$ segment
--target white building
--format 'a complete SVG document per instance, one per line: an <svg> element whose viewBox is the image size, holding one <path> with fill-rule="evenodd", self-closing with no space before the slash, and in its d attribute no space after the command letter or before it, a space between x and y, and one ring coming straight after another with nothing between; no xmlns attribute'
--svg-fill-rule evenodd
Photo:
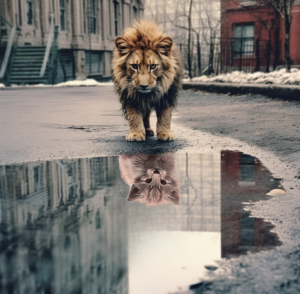
<svg viewBox="0 0 300 294"><path fill-rule="evenodd" d="M18 29L15 37L9 62L14 63L19 56L13 53L20 47L26 46L21 53L25 56L24 50L28 51L30 46L34 47L39 46L46 48L51 30L51 22L58 27L57 46L59 50L58 71L56 75L56 81L67 80L75 78L80 79L84 79L87 77L106 78L110 78L111 74L111 54L114 49L114 41L117 36L122 34L124 28L130 26L133 20L142 18L144 9L143 0L23 0L0 0L0 67L8 43L11 30L13 25ZM13 71L8 64L7 71ZM35 61L32 55L31 53L33 64Z"/></svg>

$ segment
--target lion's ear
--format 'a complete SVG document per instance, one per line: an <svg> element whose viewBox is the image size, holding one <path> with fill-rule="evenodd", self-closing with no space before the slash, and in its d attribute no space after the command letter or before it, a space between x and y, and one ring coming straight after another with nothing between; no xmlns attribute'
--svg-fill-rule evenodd
<svg viewBox="0 0 300 294"><path fill-rule="evenodd" d="M169 37L164 37L166 38L161 39L157 46L158 52L164 55L169 55L170 52L173 44L173 40Z"/></svg>
<svg viewBox="0 0 300 294"><path fill-rule="evenodd" d="M129 51L129 45L128 40L124 37L118 37L115 39L115 43L116 47L121 54L124 55L128 53Z"/></svg>

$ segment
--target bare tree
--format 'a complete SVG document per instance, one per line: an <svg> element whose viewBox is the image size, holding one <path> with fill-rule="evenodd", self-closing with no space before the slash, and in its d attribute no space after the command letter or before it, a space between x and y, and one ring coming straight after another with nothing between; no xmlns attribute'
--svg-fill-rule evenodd
<svg viewBox="0 0 300 294"><path fill-rule="evenodd" d="M175 16L173 20L169 15L166 15L169 21L177 28L182 29L188 31L188 47L187 51L188 61L188 66L189 76L191 79L192 75L192 61L191 40L191 34L193 30L192 23L192 14L193 0L188 0L189 2L189 9L187 14L185 10L186 5L185 0L182 4L176 3L175 12ZM183 17L187 19L187 25L185 25L185 21L183 24L178 24L178 19Z"/></svg>
<svg viewBox="0 0 300 294"><path fill-rule="evenodd" d="M187 17L188 21L188 63L189 77L192 78L192 58L191 53L192 55L191 48L191 41L192 23L192 13L193 0L190 0L189 7L189 12Z"/></svg>
<svg viewBox="0 0 300 294"><path fill-rule="evenodd" d="M291 10L294 0L262 0L267 2L275 11L279 13L280 17L284 20L285 26L285 46L284 44L285 52L285 62L286 72L290 72L291 67L290 48L290 31L292 19L291 12Z"/></svg>
<svg viewBox="0 0 300 294"><path fill-rule="evenodd" d="M220 19L220 9L218 0L146 0L146 5L151 7L148 18L154 20L165 29L165 33L169 34L180 47L190 76L191 78L193 75L193 70L195 65L195 75L201 75L202 46L208 47L207 46L202 37L203 34L211 33L211 29L216 31L219 29ZM215 6L217 12L212 10L211 8L212 2ZM209 30L204 30L202 26L205 26ZM197 55L193 54L195 49L197 50ZM215 25L217 18L218 26ZM156 1L160 2L158 5ZM212 35L216 35L213 32Z"/></svg>

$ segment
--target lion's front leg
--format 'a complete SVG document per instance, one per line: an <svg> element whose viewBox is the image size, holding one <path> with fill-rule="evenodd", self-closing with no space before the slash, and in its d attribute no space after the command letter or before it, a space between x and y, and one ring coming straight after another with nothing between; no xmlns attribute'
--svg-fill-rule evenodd
<svg viewBox="0 0 300 294"><path fill-rule="evenodd" d="M154 136L154 132L150 125L150 119L151 111L148 111L146 114L146 115L143 119L144 126L146 131L146 136Z"/></svg>
<svg viewBox="0 0 300 294"><path fill-rule="evenodd" d="M126 112L126 117L127 117L130 129L130 133L126 136L126 140L129 141L145 141L145 130L143 121L143 117L141 113L135 109L131 107L127 107Z"/></svg>
<svg viewBox="0 0 300 294"><path fill-rule="evenodd" d="M171 141L175 139L175 135L171 132L171 121L173 108L171 107L167 108L162 111L157 112L157 139L160 140L167 141Z"/></svg>

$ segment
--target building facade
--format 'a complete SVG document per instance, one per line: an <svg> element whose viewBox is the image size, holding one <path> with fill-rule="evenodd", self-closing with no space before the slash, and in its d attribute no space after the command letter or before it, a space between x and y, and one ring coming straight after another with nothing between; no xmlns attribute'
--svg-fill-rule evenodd
<svg viewBox="0 0 300 294"><path fill-rule="evenodd" d="M0 14L9 22L18 27L17 46L46 46L52 16L54 22L58 27L57 45L60 53L60 69L58 73L58 80L61 75L65 81L74 78L79 79L84 79L87 77L105 77L109 78L111 75L111 55L114 48L114 41L117 35L121 35L123 31L126 27L130 26L133 21L140 19L143 15L144 6L142 0L0 0ZM1 23L0 48L0 55L3 57L8 38L9 25L2 19Z"/></svg>
<svg viewBox="0 0 300 294"><path fill-rule="evenodd" d="M282 67L285 65L285 52L284 48L285 34L285 24L279 13L276 12L267 1L225 0L221 0L221 37L228 40L233 40L231 46L233 50L227 50L225 54L225 45L223 46L222 59L223 67L231 63L235 70L240 70L242 61L248 69L247 71L267 71ZM291 10L292 21L290 37L290 54L292 62L292 67L300 67L300 54L299 50L300 42L297 36L300 26L300 1L294 1ZM236 61L234 65L234 58Z"/></svg>

